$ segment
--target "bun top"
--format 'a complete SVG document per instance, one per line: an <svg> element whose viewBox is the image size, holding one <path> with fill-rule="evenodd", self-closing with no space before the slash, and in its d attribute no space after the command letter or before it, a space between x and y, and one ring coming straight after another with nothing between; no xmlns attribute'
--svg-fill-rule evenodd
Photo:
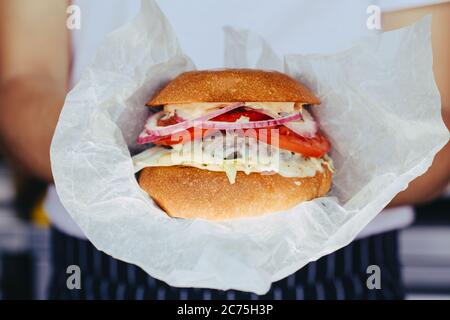
<svg viewBox="0 0 450 320"><path fill-rule="evenodd" d="M287 75L276 71L266 71L250 69L223 69L225 70L201 71L193 71L182 73L164 87L158 92L154 96L147 104L149 106L156 106L170 104L176 104L198 102L295 102L307 104L319 104L320 100L310 91L303 85Z"/></svg>

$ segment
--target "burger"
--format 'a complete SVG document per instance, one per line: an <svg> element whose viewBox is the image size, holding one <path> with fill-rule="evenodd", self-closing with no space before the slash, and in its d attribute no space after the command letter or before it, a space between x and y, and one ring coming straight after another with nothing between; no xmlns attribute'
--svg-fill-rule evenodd
<svg viewBox="0 0 450 320"><path fill-rule="evenodd" d="M144 151L134 156L133 161L140 186L170 217L218 220L256 216L289 209L301 202L324 196L330 189L334 171L331 159L327 154L330 149L330 144L309 111L321 102L308 88L287 75L279 72L248 69L224 69L186 72L179 75L156 93L146 105L150 108L151 113L137 142L148 146Z"/></svg>

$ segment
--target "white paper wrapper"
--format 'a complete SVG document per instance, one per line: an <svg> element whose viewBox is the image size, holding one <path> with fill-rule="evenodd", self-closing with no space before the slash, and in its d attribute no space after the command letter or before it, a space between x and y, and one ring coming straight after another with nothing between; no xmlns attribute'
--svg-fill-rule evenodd
<svg viewBox="0 0 450 320"><path fill-rule="evenodd" d="M58 194L63 204L89 239L99 249L121 260L138 265L152 276L178 287L200 287L243 290L263 294L268 291L272 282L285 277L312 261L349 243L388 202L412 180L427 169L438 151L450 137L440 117L440 98L433 79L430 37L430 17L408 28L374 37L345 52L327 56L290 56L285 59L285 71L307 84L322 99L322 105L314 111L325 133L329 136L334 148L332 154L337 170L332 191L328 197L301 204L291 210L261 217L221 222L175 219L167 217L139 187L134 176L131 155L139 150L134 141L145 120L148 111L143 105L157 88L178 74L194 67L182 53L172 30L153 1L144 1L141 14L130 24L112 33L98 51L96 58L77 85L68 95L57 127L51 149L52 167ZM263 68L281 68L282 64L267 44L247 31L227 28L227 64ZM238 58L246 56L244 63Z"/></svg>

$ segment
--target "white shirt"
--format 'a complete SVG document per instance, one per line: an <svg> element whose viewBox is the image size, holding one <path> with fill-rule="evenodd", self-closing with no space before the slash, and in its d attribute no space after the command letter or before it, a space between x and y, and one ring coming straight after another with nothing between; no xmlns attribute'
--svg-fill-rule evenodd
<svg viewBox="0 0 450 320"><path fill-rule="evenodd" d="M158 3L172 25L186 54L192 58L198 69L217 68L223 66L224 38L222 28L229 25L250 29L265 38L280 56L291 53L331 53L348 48L356 41L370 33L366 26L367 15L366 10L369 5L374 4L387 5L390 9L395 2L402 8L418 4L434 3L439 1L397 1L343 0L339 1L325 0L210 0L165 0ZM73 63L71 77L72 85L77 82L87 64L91 62L98 46L106 34L128 21L138 13L140 6L140 0L75 0L74 4L81 8L81 29L73 31ZM414 214L411 207L401 207L382 211L361 233L360 237L404 227L413 222ZM72 236L84 237L82 232L73 221L58 199L54 186L49 186L45 204L46 210L54 226Z"/></svg>

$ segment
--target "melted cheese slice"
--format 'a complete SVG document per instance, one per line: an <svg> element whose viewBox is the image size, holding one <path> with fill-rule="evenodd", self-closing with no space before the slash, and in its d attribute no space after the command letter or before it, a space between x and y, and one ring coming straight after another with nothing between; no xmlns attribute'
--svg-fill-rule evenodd
<svg viewBox="0 0 450 320"><path fill-rule="evenodd" d="M321 158L303 157L302 155L280 149L260 143L255 143L250 139L245 139L238 136L231 146L224 147L223 143L211 142L207 142L200 140L192 143L176 145L171 149L158 146L149 149L133 157L133 162L136 173L146 167L169 166L179 165L194 167L205 170L226 172L230 182L234 184L237 171L241 171L247 174L254 172L274 172L286 177L310 177L315 175L317 171L323 172L323 165L327 165L332 172L334 171L331 159L327 156Z"/></svg>
<svg viewBox="0 0 450 320"><path fill-rule="evenodd" d="M200 102L198 103L174 104L165 105L164 109L167 113L172 115L176 112L178 116L179 116L187 120L195 119L205 114L216 110L225 103L221 102L206 103ZM248 106L257 109L267 109L278 113L282 112L289 113L297 112L301 110L302 104L294 102L244 102L245 106Z"/></svg>

